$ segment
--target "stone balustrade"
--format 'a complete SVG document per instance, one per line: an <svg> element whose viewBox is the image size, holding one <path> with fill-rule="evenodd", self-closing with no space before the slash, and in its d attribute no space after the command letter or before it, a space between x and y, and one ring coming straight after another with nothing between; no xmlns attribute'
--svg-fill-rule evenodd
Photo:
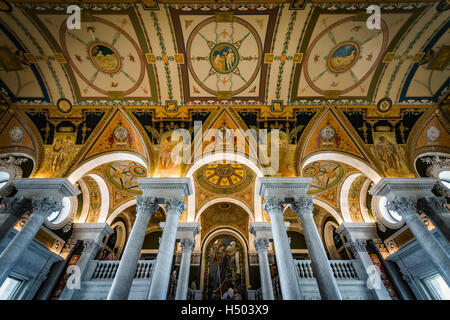
<svg viewBox="0 0 450 320"><path fill-rule="evenodd" d="M119 266L120 261L93 261L93 268L94 270L90 280L109 280L114 279L116 273ZM133 279L151 279L152 272L155 262L154 260L139 260L137 266L135 274Z"/></svg>
<svg viewBox="0 0 450 320"><path fill-rule="evenodd" d="M359 280L354 264L353 260L330 260L330 265L336 279L339 280ZM312 262L309 260L294 260L295 266L296 264L297 273L300 279L314 279L315 277L312 267Z"/></svg>

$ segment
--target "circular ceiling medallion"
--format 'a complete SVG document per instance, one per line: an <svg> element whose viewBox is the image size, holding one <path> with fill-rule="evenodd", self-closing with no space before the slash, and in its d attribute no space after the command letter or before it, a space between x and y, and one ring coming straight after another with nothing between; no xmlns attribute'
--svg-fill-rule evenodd
<svg viewBox="0 0 450 320"><path fill-rule="evenodd" d="M243 19L234 16L233 21L227 24L226 28L222 27L218 28L215 17L208 18L199 23L192 31L186 43L186 59L190 75L197 84L209 94L216 95L221 91L230 92L234 96L246 90L256 79L260 71L262 62L263 50L263 46L260 38L253 26Z"/></svg>
<svg viewBox="0 0 450 320"><path fill-rule="evenodd" d="M332 85L333 90L338 90L340 97L350 93L357 88L374 74L374 72L380 64L388 47L389 33L387 23L381 18L381 30L349 34L348 30L352 30L356 24L361 24L358 26L365 29L365 22L355 22L353 16L349 16L333 23L322 30L310 43L303 57L302 68L303 72L302 76L306 83L302 83L299 87L306 85L320 95L325 95ZM333 48L325 58L324 51ZM361 58L368 55L371 56L370 60ZM381 34L378 36L374 36L375 31Z"/></svg>
<svg viewBox="0 0 450 320"><path fill-rule="evenodd" d="M223 42L215 45L212 49L210 53L210 57L209 57L212 68L217 72L223 74L227 74L235 70L239 62L239 53L235 46L230 43Z"/></svg>
<svg viewBox="0 0 450 320"><path fill-rule="evenodd" d="M346 170L338 163L330 161L321 161L319 162L314 162L304 167L302 171L302 176L307 177L313 177L310 187L308 191L309 194L316 194L326 192L336 187L342 179Z"/></svg>
<svg viewBox="0 0 450 320"><path fill-rule="evenodd" d="M137 177L146 177L147 175L147 169L144 167L140 165L131 165L129 169L131 174L132 174Z"/></svg>
<svg viewBox="0 0 450 320"><path fill-rule="evenodd" d="M377 108L380 112L385 113L389 111L392 107L392 100L389 98L385 97L385 98L380 99L377 105Z"/></svg>
<svg viewBox="0 0 450 320"><path fill-rule="evenodd" d="M24 132L23 131L20 127L16 126L12 126L8 131L8 136L11 140L13 142L18 142L22 140L24 136Z"/></svg>
<svg viewBox="0 0 450 320"><path fill-rule="evenodd" d="M204 166L198 170L195 176L198 184L205 190L213 193L230 194L240 192L246 189L251 184L255 177L252 171L245 166L239 163L235 163L224 161L217 163L212 163Z"/></svg>
<svg viewBox="0 0 450 320"><path fill-rule="evenodd" d="M439 138L441 134L441 130L437 127L435 126L431 126L427 129L426 133L426 137L428 140L429 141L435 141Z"/></svg>
<svg viewBox="0 0 450 320"><path fill-rule="evenodd" d="M64 98L60 98L57 102L57 107L60 112L65 113L69 113L72 109L72 105L70 101Z"/></svg>
<svg viewBox="0 0 450 320"><path fill-rule="evenodd" d="M92 62L97 68L106 73L110 73L110 74L118 72L121 66L121 61L120 57L114 48L105 43L96 42L89 45L89 56Z"/></svg>
<svg viewBox="0 0 450 320"><path fill-rule="evenodd" d="M334 127L330 126L324 126L320 131L320 136L323 140L327 141L331 141L336 135L336 131Z"/></svg>
<svg viewBox="0 0 450 320"><path fill-rule="evenodd" d="M123 126L118 126L113 130L113 134L116 139L120 142L121 142L125 141L128 137L129 132L127 128Z"/></svg>
<svg viewBox="0 0 450 320"><path fill-rule="evenodd" d="M231 208L231 204L226 202L222 202L224 203L220 203L217 205L218 209L223 210L230 210Z"/></svg>
<svg viewBox="0 0 450 320"><path fill-rule="evenodd" d="M147 169L143 167L139 164L134 162L128 161L117 161L106 166L104 170L104 174L108 182L116 189L120 191L129 195L138 195L142 193L140 188L137 182L137 177L143 177L147 175Z"/></svg>
<svg viewBox="0 0 450 320"><path fill-rule="evenodd" d="M224 163L219 164L215 163L207 166L203 173L206 182L211 185L215 187L224 188L232 186L236 186L243 182L246 176L246 171L241 164L233 163L234 164Z"/></svg>
<svg viewBox="0 0 450 320"><path fill-rule="evenodd" d="M348 70L355 64L359 57L360 49L358 44L354 42L344 42L333 49L328 58L327 65L328 63L328 69L333 72L338 73L344 72Z"/></svg>

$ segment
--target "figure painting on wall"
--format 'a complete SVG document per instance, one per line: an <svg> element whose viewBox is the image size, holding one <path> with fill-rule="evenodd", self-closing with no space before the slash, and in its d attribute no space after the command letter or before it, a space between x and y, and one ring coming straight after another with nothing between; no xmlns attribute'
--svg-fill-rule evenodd
<svg viewBox="0 0 450 320"><path fill-rule="evenodd" d="M67 167L70 163L73 158L76 154L78 149L75 145L75 141L76 137L75 134L55 134L54 142L53 146L46 147L46 162L43 167L43 171L47 174L53 176L62 176Z"/></svg>
<svg viewBox="0 0 450 320"><path fill-rule="evenodd" d="M397 145L394 132L374 132L373 135L374 143L372 147L372 152L376 158L379 162L386 176L402 176L409 175L409 171L403 159L406 159L406 155L402 146Z"/></svg>
<svg viewBox="0 0 450 320"><path fill-rule="evenodd" d="M173 141L170 133L161 139L159 155L159 161L158 165L157 170L161 176L168 176L175 175L178 173L180 166L175 163L172 158L172 152L174 148L180 141ZM179 152L180 157L182 155L181 150Z"/></svg>
<svg viewBox="0 0 450 320"><path fill-rule="evenodd" d="M213 238L208 244L207 251L205 275L206 289L207 299L218 300L222 299L227 291L231 288L239 287L244 288L245 284L244 269L243 258L244 260L243 249L239 241L234 236L227 234L222 234Z"/></svg>

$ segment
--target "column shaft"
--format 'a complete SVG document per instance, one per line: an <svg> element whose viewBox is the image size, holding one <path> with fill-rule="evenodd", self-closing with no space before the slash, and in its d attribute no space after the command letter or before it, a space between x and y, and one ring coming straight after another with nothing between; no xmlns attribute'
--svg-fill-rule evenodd
<svg viewBox="0 0 450 320"><path fill-rule="evenodd" d="M391 300L389 293L388 293L378 272L376 275L373 271L375 267L367 252L366 247L366 240L359 239L355 240L348 241L347 246L350 250L357 261L360 267L357 273L359 277L363 280L365 280L369 288L373 290L373 292L378 300Z"/></svg>
<svg viewBox="0 0 450 320"><path fill-rule="evenodd" d="M167 295L169 281L176 239L176 235L178 224L178 220L181 213L184 209L184 200L178 201L170 201L166 206L167 213L165 226L162 235L155 264L154 271L148 297L149 300L165 300Z"/></svg>
<svg viewBox="0 0 450 320"><path fill-rule="evenodd" d="M149 220L153 214L159 207L154 198L147 198L139 197L137 201L137 212L136 221L135 221L120 262L117 272L115 276L107 300L124 300L128 299L133 280L135 274L140 253L145 237L146 230Z"/></svg>
<svg viewBox="0 0 450 320"><path fill-rule="evenodd" d="M323 245L315 223L313 219L313 212L312 214L313 205L311 197L304 197L302 198L296 198L292 207L293 209L300 217L307 246L311 259L313 269L321 297L324 300L342 300L340 292Z"/></svg>
<svg viewBox="0 0 450 320"><path fill-rule="evenodd" d="M88 280L86 272L88 269L89 263L94 260L99 250L103 247L103 243L102 243L97 240L88 239L90 240L84 240L83 245L84 245L84 249L78 261L76 266L78 270L74 272L79 272L80 277L80 281L83 280ZM73 296L75 293L76 288L71 289L66 285L58 300L72 300Z"/></svg>
<svg viewBox="0 0 450 320"><path fill-rule="evenodd" d="M271 277L267 251L268 245L268 239L258 238L255 241L255 246L257 250L258 254L259 268L260 272L260 276L262 295L263 300L274 300L274 296Z"/></svg>
<svg viewBox="0 0 450 320"><path fill-rule="evenodd" d="M301 294L298 281L298 277L295 268L292 254L283 218L283 201L279 199L275 200L271 199L264 202L264 206L270 217L277 264L282 295L284 300L301 300Z"/></svg>
<svg viewBox="0 0 450 320"><path fill-rule="evenodd" d="M388 202L387 209L398 212L403 218L418 242L422 247L433 263L438 271L449 287L450 287L450 258L445 250L421 220L417 214L416 201L414 198L397 198L396 200Z"/></svg>
<svg viewBox="0 0 450 320"><path fill-rule="evenodd" d="M28 220L14 238L0 255L0 287L8 276L10 272L14 267L20 257L29 245L47 217L48 217L51 212L62 210L61 201L57 201L53 199L44 199L40 200L33 200L33 212Z"/></svg>
<svg viewBox="0 0 450 320"><path fill-rule="evenodd" d="M192 252L195 246L195 239L182 239L181 243L182 249L182 256L179 274L178 278L176 291L175 300L186 300L187 296L189 281L190 265Z"/></svg>

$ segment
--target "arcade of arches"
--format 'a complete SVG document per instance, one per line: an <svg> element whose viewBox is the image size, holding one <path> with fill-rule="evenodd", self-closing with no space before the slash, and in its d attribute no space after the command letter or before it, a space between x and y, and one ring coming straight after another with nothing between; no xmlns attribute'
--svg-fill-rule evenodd
<svg viewBox="0 0 450 320"><path fill-rule="evenodd" d="M413 300L450 299L450 177L449 40L448 1L380 1L380 28L367 28L367 1L290 1L286 0L216 1L85 1L81 2L81 29L69 27L66 1L0 1L0 299L70 300L75 299L211 300L314 299ZM69 280L77 273L82 286L74 289Z"/></svg>

